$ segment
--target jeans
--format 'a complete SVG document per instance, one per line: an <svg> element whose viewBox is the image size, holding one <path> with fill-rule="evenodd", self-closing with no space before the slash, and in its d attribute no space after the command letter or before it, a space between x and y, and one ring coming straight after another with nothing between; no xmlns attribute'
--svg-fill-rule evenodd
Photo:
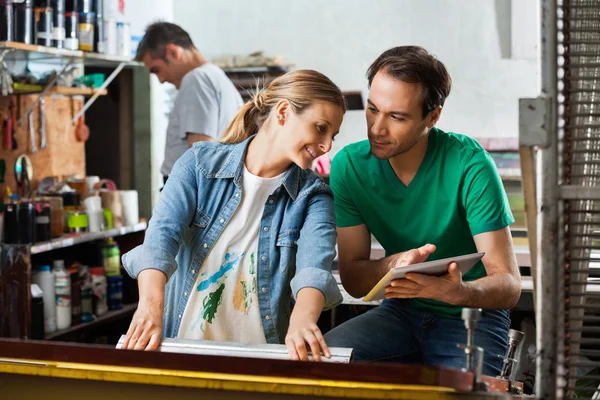
<svg viewBox="0 0 600 400"><path fill-rule="evenodd" d="M325 335L325 340L328 346L354 348L354 361L416 363L434 366L442 366L459 369L465 368L466 362L464 350L458 348L457 344L466 344L467 333L463 320L441 317L413 307L407 299L391 299L385 301L379 306L336 327ZM499 356L505 356L508 346L508 333L510 322L507 310L484 310L475 332L475 344L484 348L483 374L495 376L500 374L503 361Z"/></svg>

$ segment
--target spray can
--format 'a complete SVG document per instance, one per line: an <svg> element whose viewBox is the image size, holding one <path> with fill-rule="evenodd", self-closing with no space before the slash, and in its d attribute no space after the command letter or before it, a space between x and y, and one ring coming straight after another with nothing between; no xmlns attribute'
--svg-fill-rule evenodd
<svg viewBox="0 0 600 400"><path fill-rule="evenodd" d="M32 6L33 0L24 0L20 2L13 2L14 16L14 40L22 43L29 44L33 44L33 11Z"/></svg>
<svg viewBox="0 0 600 400"><path fill-rule="evenodd" d="M94 51L98 53L102 54L106 53L105 41L104 24L103 0L96 0L93 4L94 8L93 10L96 14L96 24L94 38L94 42L95 46Z"/></svg>
<svg viewBox="0 0 600 400"><path fill-rule="evenodd" d="M0 41L14 41L13 33L14 27L13 20L14 16L13 5L13 0L0 0Z"/></svg>
<svg viewBox="0 0 600 400"><path fill-rule="evenodd" d="M47 7L45 8L36 8L33 10L34 14L34 20L35 44L48 47L52 45L53 12L52 8Z"/></svg>
<svg viewBox="0 0 600 400"><path fill-rule="evenodd" d="M117 22L117 55L125 57L131 57L131 38L130 27L129 23L121 22Z"/></svg>
<svg viewBox="0 0 600 400"><path fill-rule="evenodd" d="M66 12L65 15L65 33L64 48L70 50L78 50L79 48L78 30L79 20L79 12Z"/></svg>
<svg viewBox="0 0 600 400"><path fill-rule="evenodd" d="M52 39L52 46L59 48L64 48L65 34L65 0L52 0L53 16Z"/></svg>

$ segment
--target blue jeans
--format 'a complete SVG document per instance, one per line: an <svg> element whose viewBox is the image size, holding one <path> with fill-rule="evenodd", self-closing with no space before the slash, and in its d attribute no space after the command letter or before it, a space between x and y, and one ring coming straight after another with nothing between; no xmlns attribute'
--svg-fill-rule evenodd
<svg viewBox="0 0 600 400"><path fill-rule="evenodd" d="M379 306L338 326L325 335L325 340L329 347L343 347L354 348L354 361L378 362L422 363L426 365L441 366L459 369L464 368L466 363L464 351L458 348L456 344L466 344L467 333L463 320L442 317L420 310L412 306L408 300L398 299L385 300L380 306ZM492 376L500 375L503 360L498 356L505 356L508 346L508 333L510 322L507 310L484 310L475 333L475 344L484 348L484 360L483 373Z"/></svg>

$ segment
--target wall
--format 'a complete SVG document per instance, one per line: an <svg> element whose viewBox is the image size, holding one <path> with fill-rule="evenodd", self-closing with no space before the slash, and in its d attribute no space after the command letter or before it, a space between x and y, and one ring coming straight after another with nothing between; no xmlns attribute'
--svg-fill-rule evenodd
<svg viewBox="0 0 600 400"><path fill-rule="evenodd" d="M245 54L262 49L269 55L279 55L299 68L313 68L327 74L344 90L362 90L364 98L367 93L366 68L384 49L403 44L421 44L445 63L453 78L453 89L439 124L441 128L478 137L518 137L518 98L538 95L538 73L537 48L538 39L537 0L304 0L300 1L262 0L255 2L240 0L174 0L174 21L188 30L197 47L209 58L223 54ZM346 116L339 138L334 144L333 153L348 143L367 138L363 111L353 111Z"/></svg>
<svg viewBox="0 0 600 400"><path fill-rule="evenodd" d="M150 91L151 95L150 104L150 115L145 117L151 119L151 169L156 172L152 174L151 190L153 198L152 204L156 204L160 186L162 188L162 177L159 171L163 160L164 156L170 99L170 91L173 87L169 85L161 85L157 78L153 74L150 78ZM146 26L152 22L158 20L173 21L173 0L125 0L125 16L131 25L131 32L132 36L143 36Z"/></svg>

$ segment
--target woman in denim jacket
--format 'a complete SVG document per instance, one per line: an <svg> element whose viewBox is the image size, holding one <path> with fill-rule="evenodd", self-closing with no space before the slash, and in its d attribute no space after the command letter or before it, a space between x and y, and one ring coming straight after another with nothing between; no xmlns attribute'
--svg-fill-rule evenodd
<svg viewBox="0 0 600 400"><path fill-rule="evenodd" d="M308 359L308 349L318 361L321 354L331 356L316 322L322 310L339 304L342 298L330 269L335 253L336 235L332 193L327 185L309 169L313 161L330 150L334 136L338 133L346 108L341 90L323 74L311 70L297 70L277 78L243 107L224 133L221 143L198 142L177 161L161 194L142 245L123 256L123 264L130 275L138 280L140 300L122 348L147 350L156 349L162 336L169 337L249 343L285 343L292 359Z"/></svg>

